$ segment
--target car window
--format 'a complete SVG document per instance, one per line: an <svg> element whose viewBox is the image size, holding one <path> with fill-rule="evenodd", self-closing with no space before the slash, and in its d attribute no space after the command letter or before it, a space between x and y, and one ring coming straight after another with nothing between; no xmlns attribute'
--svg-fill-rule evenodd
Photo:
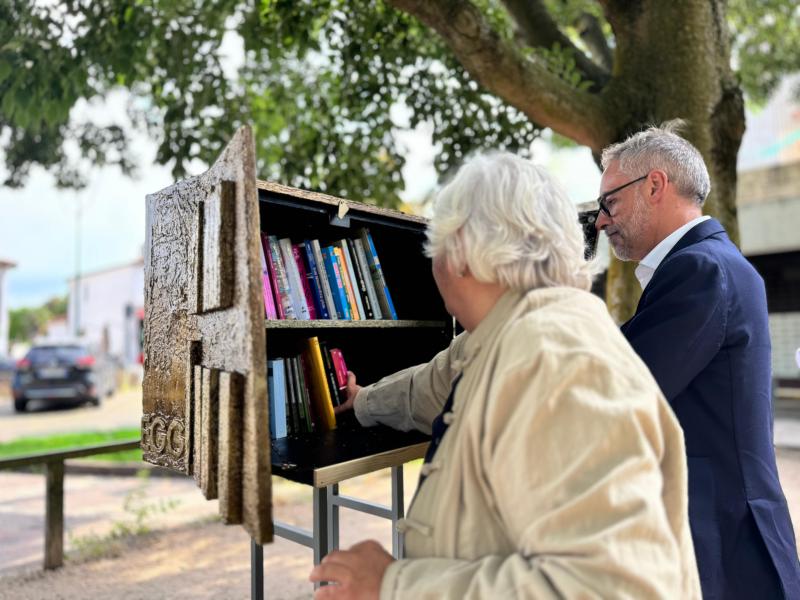
<svg viewBox="0 0 800 600"><path fill-rule="evenodd" d="M78 346L42 346L32 348L29 352L27 358L33 362L42 362L54 360L73 361L88 353L85 348Z"/></svg>

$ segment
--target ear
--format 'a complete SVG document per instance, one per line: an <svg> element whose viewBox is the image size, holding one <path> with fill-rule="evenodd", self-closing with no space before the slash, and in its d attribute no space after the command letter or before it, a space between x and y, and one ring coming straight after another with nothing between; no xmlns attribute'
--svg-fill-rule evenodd
<svg viewBox="0 0 800 600"><path fill-rule="evenodd" d="M646 187L649 200L655 203L660 202L664 195L667 185L669 182L669 178L666 172L660 169L654 169L648 174L647 185Z"/></svg>

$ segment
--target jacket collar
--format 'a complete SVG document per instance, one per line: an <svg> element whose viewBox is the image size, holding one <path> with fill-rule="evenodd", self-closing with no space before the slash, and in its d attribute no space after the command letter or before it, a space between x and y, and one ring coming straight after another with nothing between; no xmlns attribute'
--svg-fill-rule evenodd
<svg viewBox="0 0 800 600"><path fill-rule="evenodd" d="M724 227L716 219L712 218L702 222L689 230L673 247L664 258L660 264L663 264L671 256L675 253L689 246L719 233L726 234Z"/></svg>

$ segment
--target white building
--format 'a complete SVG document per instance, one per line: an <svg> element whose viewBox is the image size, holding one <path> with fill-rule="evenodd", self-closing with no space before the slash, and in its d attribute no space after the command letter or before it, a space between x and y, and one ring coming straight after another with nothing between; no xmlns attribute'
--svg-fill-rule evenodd
<svg viewBox="0 0 800 600"><path fill-rule="evenodd" d="M141 355L141 338L144 298L143 258L134 262L85 274L69 280L69 293L67 319L67 328L71 335L80 338L95 347L107 352L121 360L126 366L138 363Z"/></svg>
<svg viewBox="0 0 800 600"><path fill-rule="evenodd" d="M6 280L5 275L7 271L17 266L15 263L6 260L0 259L0 356L4 356L8 355L9 345L8 347L9 335L9 316L6 295Z"/></svg>

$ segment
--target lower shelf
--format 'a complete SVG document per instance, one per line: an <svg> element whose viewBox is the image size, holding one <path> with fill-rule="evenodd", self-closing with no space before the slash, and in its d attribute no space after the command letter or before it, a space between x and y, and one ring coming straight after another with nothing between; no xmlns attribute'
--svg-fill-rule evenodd
<svg viewBox="0 0 800 600"><path fill-rule="evenodd" d="M277 439L271 442L272 474L293 481L317 487L323 487L383 468L401 465L411 460L423 457L430 440L429 436L416 432L402 432L383 426L363 428L354 422L346 421L332 431L322 434L308 434Z"/></svg>

